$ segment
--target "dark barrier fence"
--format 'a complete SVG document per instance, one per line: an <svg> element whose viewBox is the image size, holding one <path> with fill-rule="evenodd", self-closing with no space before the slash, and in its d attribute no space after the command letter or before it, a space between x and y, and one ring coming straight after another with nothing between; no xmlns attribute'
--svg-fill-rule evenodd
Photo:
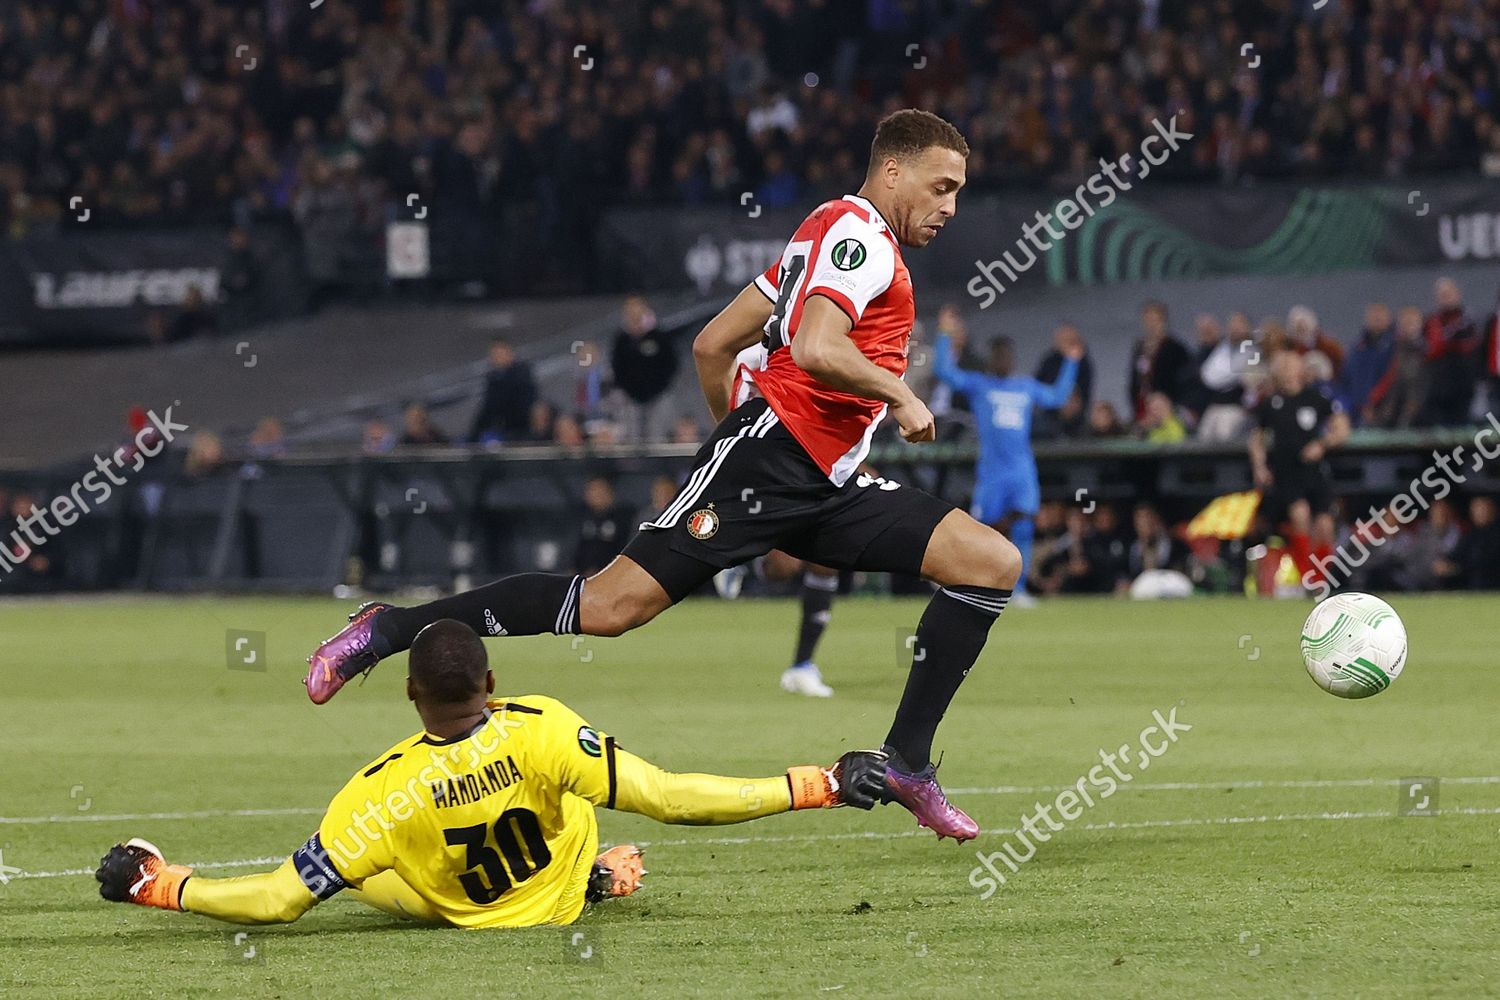
<svg viewBox="0 0 1500 1000"><path fill-rule="evenodd" d="M377 457L303 456L246 464L200 478L147 468L145 477L122 488L105 504L33 550L49 560L45 572L0 570L0 592L67 589L220 590L324 590L346 582L377 590L409 585L460 586L514 571L570 569L585 512L580 498L590 476L611 478L623 520L633 525L647 513L651 486L662 475L679 482L695 450L691 445L581 449L548 446L491 452L444 449ZM1047 444L1037 448L1044 498L1086 506L1154 501L1172 521L1189 518L1215 496L1251 487L1243 448L1186 444L1163 447L1132 441ZM1434 461L1435 450L1466 446L1458 495L1500 493L1500 463L1473 467L1475 432L1471 431L1362 433L1330 457L1337 490L1353 515L1406 490ZM972 485L973 449L965 445L908 446L898 442L877 447L870 459L880 474L966 504ZM39 505L72 489L73 479L59 473L0 476L0 489L28 494Z"/></svg>

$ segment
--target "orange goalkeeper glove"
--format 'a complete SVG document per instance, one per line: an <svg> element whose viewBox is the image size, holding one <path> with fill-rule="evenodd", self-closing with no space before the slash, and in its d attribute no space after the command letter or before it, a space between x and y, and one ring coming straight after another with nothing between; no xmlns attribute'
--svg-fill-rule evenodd
<svg viewBox="0 0 1500 1000"><path fill-rule="evenodd" d="M811 766L796 766L788 770L793 810L847 806L869 810L880 800L885 784L886 756L878 751L852 751L845 754L831 767Z"/></svg>
<svg viewBox="0 0 1500 1000"><path fill-rule="evenodd" d="M181 895L183 886L192 873L191 867L166 863L159 849L144 839L134 838L123 844L116 844L103 858L94 876L101 883L100 894L104 899L117 902L127 902L169 910L182 910Z"/></svg>

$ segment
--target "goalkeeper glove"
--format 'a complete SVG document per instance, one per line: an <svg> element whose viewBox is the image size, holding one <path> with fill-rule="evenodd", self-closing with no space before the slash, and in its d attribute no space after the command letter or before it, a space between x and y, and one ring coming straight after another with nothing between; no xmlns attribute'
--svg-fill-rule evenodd
<svg viewBox="0 0 1500 1000"><path fill-rule="evenodd" d="M592 903L611 897L629 896L641 888L642 880L647 871L643 866L642 851L634 845L618 845L600 854L597 858L587 886L586 899Z"/></svg>
<svg viewBox="0 0 1500 1000"><path fill-rule="evenodd" d="M878 751L852 751L845 754L831 767L800 766L789 769L788 774L792 790L792 809L829 808L846 805L868 810L880 801L885 783L886 755Z"/></svg>
<svg viewBox="0 0 1500 1000"><path fill-rule="evenodd" d="M123 844L117 844L103 857L95 875L101 885L100 894L104 899L117 902L127 902L169 910L182 910L181 895L183 886L192 873L191 867L166 863L159 849L144 839L134 838Z"/></svg>

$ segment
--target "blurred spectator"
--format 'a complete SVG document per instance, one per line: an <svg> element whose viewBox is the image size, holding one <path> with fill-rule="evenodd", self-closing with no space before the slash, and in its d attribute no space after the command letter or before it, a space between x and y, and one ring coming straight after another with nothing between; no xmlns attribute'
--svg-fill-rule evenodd
<svg viewBox="0 0 1500 1000"><path fill-rule="evenodd" d="M669 507L678 494L678 481L668 476L658 476L652 481L649 504L640 509L634 519L634 524L652 521Z"/></svg>
<svg viewBox="0 0 1500 1000"><path fill-rule="evenodd" d="M284 455L287 449L283 425L279 419L269 416L261 419L247 441L249 456L256 459L276 458Z"/></svg>
<svg viewBox="0 0 1500 1000"><path fill-rule="evenodd" d="M1043 357L1036 370L1035 377L1039 382L1050 385L1058 380L1064 361L1070 353L1083 352L1078 364L1075 386L1067 399L1057 411L1041 409L1035 414L1034 436L1039 438L1082 437L1086 431L1093 386L1093 363L1081 334L1074 324L1065 322L1054 329L1053 346Z"/></svg>
<svg viewBox="0 0 1500 1000"><path fill-rule="evenodd" d="M1389 368L1395 340L1393 314L1386 303L1371 303L1366 307L1363 327L1352 345L1339 378L1339 398L1357 424L1363 421L1366 408L1374 389Z"/></svg>
<svg viewBox="0 0 1500 1000"><path fill-rule="evenodd" d="M1456 426L1468 423L1470 410L1481 370L1480 352L1482 341L1477 325L1465 312L1459 287L1451 278L1443 277L1435 283L1436 310L1425 319L1424 330L1430 384L1427 399L1427 415L1430 422L1439 426Z"/></svg>
<svg viewBox="0 0 1500 1000"><path fill-rule="evenodd" d="M703 440L703 433L696 419L687 415L678 418L673 427L671 441L676 444L697 445L701 444Z"/></svg>
<svg viewBox="0 0 1500 1000"><path fill-rule="evenodd" d="M1147 400L1153 392L1164 393L1171 402L1178 403L1184 395L1191 359L1186 348L1169 330L1167 307L1161 301L1146 302L1141 311L1142 338L1136 344L1132 355L1129 388L1135 419L1140 420L1146 416Z"/></svg>
<svg viewBox="0 0 1500 1000"><path fill-rule="evenodd" d="M182 305L170 324L167 333L167 339L174 342L186 340L199 335L216 333L218 329L218 322L213 310L206 300L200 287L192 284L186 292Z"/></svg>
<svg viewBox="0 0 1500 1000"><path fill-rule="evenodd" d="M574 397L572 404L574 411L582 415L586 421L596 419L604 415L604 399L606 376L605 355L599 346L590 340L575 344L574 356L578 359L574 383Z"/></svg>
<svg viewBox="0 0 1500 1000"><path fill-rule="evenodd" d="M1462 584L1463 569L1460 562L1463 533L1452 506L1447 500L1434 500L1422 527L1415 554L1418 565L1427 567L1430 579L1421 589L1449 589Z"/></svg>
<svg viewBox="0 0 1500 1000"><path fill-rule="evenodd" d="M585 445L587 441L580 422L571 414L563 413L558 415L553 423L553 443L563 446L576 448Z"/></svg>
<svg viewBox="0 0 1500 1000"><path fill-rule="evenodd" d="M1128 432L1113 404L1107 400L1097 400L1090 409L1088 431L1091 438L1108 438L1125 436Z"/></svg>
<svg viewBox="0 0 1500 1000"><path fill-rule="evenodd" d="M229 252L222 271L221 286L224 296L225 326L235 329L248 325L260 316L260 298L264 267L253 245L248 230L237 225L230 228L228 239Z"/></svg>
<svg viewBox="0 0 1500 1000"><path fill-rule="evenodd" d="M1486 496L1471 497L1469 505L1470 527L1459 556L1463 584L1470 589L1483 590L1500 590L1500 524L1497 520L1497 505L1494 498Z"/></svg>
<svg viewBox="0 0 1500 1000"><path fill-rule="evenodd" d="M60 579L60 565L57 559L59 548L45 529L38 526L35 520L28 522L29 530L20 524L21 519L33 517L37 509L36 499L29 493L19 491L10 498L8 510L0 512L0 546L4 546L7 554L5 563L0 563L0 587L16 593L33 593L51 589Z"/></svg>
<svg viewBox="0 0 1500 1000"><path fill-rule="evenodd" d="M1244 389L1241 373L1245 368L1247 352L1238 351L1238 343L1223 334L1216 318L1208 314L1201 314L1196 321L1198 340L1195 361L1197 366L1195 391L1190 405L1198 413L1197 438L1213 442L1235 441L1243 437L1248 419L1242 404ZM1241 315L1241 319L1247 327L1249 321Z"/></svg>
<svg viewBox="0 0 1500 1000"><path fill-rule="evenodd" d="M219 474L225 467L225 454L220 438L211 431L200 431L192 437L184 463L184 473L191 478L203 478Z"/></svg>
<svg viewBox="0 0 1500 1000"><path fill-rule="evenodd" d="M526 288L533 277L583 282L600 212L610 198L655 198L676 186L680 197L734 202L747 189L777 200L851 174L866 152L875 117L899 101L943 108L971 141L970 182L974 188L1069 182L1094 156L1124 152L1166 114L1201 137L1152 172L1241 183L1257 177L1398 176L1431 171L1476 171L1500 149L1494 122L1500 16L1491 2L1342 4L1318 12L1263 0L1216 6L1076 0L1049 4L438 4L416 5L324 4L309 18L304 5L200 2L189 5L15 0L6 9L0 70L19 96L0 109L0 220L12 233L55 221L74 192L96 206L97 223L249 221L297 216L304 229L309 265L322 280L337 280L349 262L349 240L411 192L434 191L434 226L467 281L490 264L477 247L505 249L502 221L534 233L558 252L519 258L508 279ZM915 33L943 57L941 75L923 74L920 95L896 41ZM608 40L608 62L587 76L557 57L581 38ZM1251 27L1271 57L1253 75L1227 54ZM260 59L253 71L236 54L241 43Z"/></svg>
<svg viewBox="0 0 1500 1000"><path fill-rule="evenodd" d="M1127 574L1130 579L1139 578L1143 573L1154 570L1169 570L1180 573L1186 570L1189 551L1185 543L1169 531L1156 507L1149 503L1138 503L1133 512L1134 538L1128 547Z"/></svg>
<svg viewBox="0 0 1500 1000"><path fill-rule="evenodd" d="M523 439L532 428L532 409L537 397L537 391L530 365L524 361L518 360L510 343L501 337L491 342L489 353L490 370L487 375L482 400L468 436L469 441L476 443L510 442Z"/></svg>
<svg viewBox="0 0 1500 1000"><path fill-rule="evenodd" d="M353 178L349 171L327 158L310 151L304 157L300 184L290 207L301 231L306 270L315 287L326 292L343 284L347 279L346 269L355 252L352 243L357 234L358 207Z"/></svg>
<svg viewBox="0 0 1500 1000"><path fill-rule="evenodd" d="M1280 317L1267 316L1259 323L1259 335L1257 339L1260 347L1262 360L1267 363L1277 355L1285 351L1297 349Z"/></svg>
<svg viewBox="0 0 1500 1000"><path fill-rule="evenodd" d="M1295 305L1288 311L1287 330L1293 349L1305 355L1312 351L1318 351L1325 355L1330 363L1336 378L1344 359L1344 348L1337 340L1322 329L1315 311L1303 305Z"/></svg>
<svg viewBox="0 0 1500 1000"><path fill-rule="evenodd" d="M1147 442L1155 444L1173 444L1183 441L1186 437L1186 429L1174 411L1171 401L1163 392L1152 392L1147 400L1145 414L1138 425L1138 432Z"/></svg>
<svg viewBox="0 0 1500 1000"><path fill-rule="evenodd" d="M614 385L621 390L627 399L626 435L634 441L659 441L667 439L666 428L660 425L659 403L674 379L678 368L677 350L671 332L659 329L656 315L642 297L632 294L626 298L621 308L621 327L614 339L611 352L611 365Z"/></svg>
<svg viewBox="0 0 1500 1000"><path fill-rule="evenodd" d="M397 438L390 426L383 418L373 418L367 422L363 432L362 449L363 454L371 456L387 454L395 449L397 442Z"/></svg>
<svg viewBox="0 0 1500 1000"><path fill-rule="evenodd" d="M1337 386L1334 380L1334 372L1332 362L1320 351L1309 351L1304 357L1308 383L1312 388L1336 403L1342 408L1342 403L1339 403Z"/></svg>
<svg viewBox="0 0 1500 1000"><path fill-rule="evenodd" d="M1075 506L1069 509L1066 516L1066 530L1047 542L1038 544L1035 559L1036 568L1031 575L1032 586L1042 594L1077 593L1112 593L1127 574L1128 547L1116 534L1116 521L1113 509L1105 504L1097 507L1091 517Z"/></svg>
<svg viewBox="0 0 1500 1000"><path fill-rule="evenodd" d="M1457 558L1462 534L1449 504L1445 501L1433 501L1427 515L1402 526L1392 514L1385 519L1399 529L1385 535L1385 542L1371 552L1371 556L1359 573L1352 574L1351 583L1378 590L1414 591L1440 589L1460 583L1461 571Z"/></svg>
<svg viewBox="0 0 1500 1000"><path fill-rule="evenodd" d="M420 446L445 445L449 443L448 437L433 423L426 406L419 402L411 402L403 412L403 428L399 443L404 446Z"/></svg>
<svg viewBox="0 0 1500 1000"><path fill-rule="evenodd" d="M1407 306L1398 313L1395 338L1389 364L1384 374L1372 389L1364 409L1364 421L1367 425L1384 428L1408 428L1416 425L1426 403L1430 387L1426 345L1423 338L1423 318L1417 307Z"/></svg>
<svg viewBox="0 0 1500 1000"><path fill-rule="evenodd" d="M589 577L601 570L618 555L634 529L636 523L629 509L617 504L612 484L602 476L589 479L583 492L584 515L580 524L574 558L574 571Z"/></svg>
<svg viewBox="0 0 1500 1000"><path fill-rule="evenodd" d="M528 430L525 440L543 443L549 443L553 441L554 433L554 425L557 418L556 410L546 400L538 400L532 405Z"/></svg>

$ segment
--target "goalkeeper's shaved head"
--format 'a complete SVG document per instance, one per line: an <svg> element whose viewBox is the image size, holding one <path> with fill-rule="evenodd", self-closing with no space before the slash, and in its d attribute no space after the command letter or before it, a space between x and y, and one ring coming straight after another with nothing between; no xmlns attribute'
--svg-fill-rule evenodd
<svg viewBox="0 0 1500 1000"><path fill-rule="evenodd" d="M438 705L467 703L484 697L492 689L486 649L482 640L467 624L451 619L443 619L428 625L419 632L410 648L408 673L410 698L414 701Z"/></svg>

